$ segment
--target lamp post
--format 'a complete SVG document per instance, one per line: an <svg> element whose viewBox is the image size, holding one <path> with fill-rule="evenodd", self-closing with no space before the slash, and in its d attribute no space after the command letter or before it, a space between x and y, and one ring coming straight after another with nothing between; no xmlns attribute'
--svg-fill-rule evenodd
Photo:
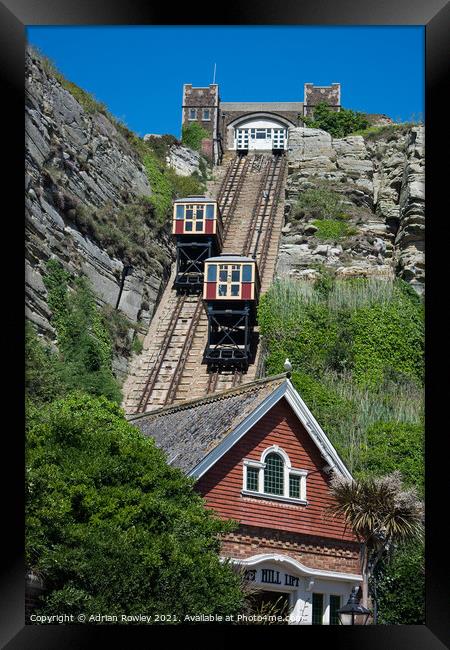
<svg viewBox="0 0 450 650"><path fill-rule="evenodd" d="M351 593L348 601L346 605L337 610L339 620L342 625L366 625L371 612L370 610L359 604L358 592L358 588L354 587Z"/></svg>

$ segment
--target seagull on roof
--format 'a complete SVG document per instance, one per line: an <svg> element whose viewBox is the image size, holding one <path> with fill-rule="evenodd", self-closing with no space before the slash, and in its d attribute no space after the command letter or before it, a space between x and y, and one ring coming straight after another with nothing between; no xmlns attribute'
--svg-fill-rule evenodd
<svg viewBox="0 0 450 650"><path fill-rule="evenodd" d="M292 369L292 365L287 357L284 363L284 368L287 373L291 373Z"/></svg>

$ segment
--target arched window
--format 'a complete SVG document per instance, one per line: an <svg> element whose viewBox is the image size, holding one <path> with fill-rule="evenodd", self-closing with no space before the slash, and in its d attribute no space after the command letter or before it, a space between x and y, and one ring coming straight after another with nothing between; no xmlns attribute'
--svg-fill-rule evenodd
<svg viewBox="0 0 450 650"><path fill-rule="evenodd" d="M264 470L264 492L270 494L284 495L284 463L282 457L276 453L271 453L265 458L266 466Z"/></svg>
<svg viewBox="0 0 450 650"><path fill-rule="evenodd" d="M243 491L244 495L262 496L278 500L284 500L306 504L306 482L307 470L293 468L288 455L279 446L275 445L263 451L260 460L244 459Z"/></svg>

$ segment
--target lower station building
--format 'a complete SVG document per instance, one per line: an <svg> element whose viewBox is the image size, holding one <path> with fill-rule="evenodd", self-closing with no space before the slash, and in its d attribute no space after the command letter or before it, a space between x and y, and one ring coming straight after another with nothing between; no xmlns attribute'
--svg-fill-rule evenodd
<svg viewBox="0 0 450 650"><path fill-rule="evenodd" d="M287 374L263 379L202 398L184 402L128 418L147 436L152 436L166 454L168 462L196 479L196 488L219 517L238 520L239 528L222 539L222 556L241 566L263 602L286 603L290 624L337 624L337 610L346 603L353 588L362 585L360 570L360 545L341 517L330 517L326 509L333 501L329 486L332 471L350 478L350 473L316 420L291 383Z"/></svg>

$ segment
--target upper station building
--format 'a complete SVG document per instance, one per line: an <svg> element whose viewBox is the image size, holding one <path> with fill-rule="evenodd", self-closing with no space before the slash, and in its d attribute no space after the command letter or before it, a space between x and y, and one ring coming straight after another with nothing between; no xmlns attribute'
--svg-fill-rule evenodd
<svg viewBox="0 0 450 650"><path fill-rule="evenodd" d="M216 164L220 163L224 152L228 150L243 151L255 150L259 151L288 149L288 128L302 126L302 116L311 116L316 105L321 102L325 102L334 110L339 111L341 107L341 88L339 82L328 86L317 86L311 83L304 83L304 98L302 102L221 102L218 84L211 84L207 87L193 87L191 83L183 86L182 126L197 122L210 134L210 138L203 141L202 149Z"/></svg>

